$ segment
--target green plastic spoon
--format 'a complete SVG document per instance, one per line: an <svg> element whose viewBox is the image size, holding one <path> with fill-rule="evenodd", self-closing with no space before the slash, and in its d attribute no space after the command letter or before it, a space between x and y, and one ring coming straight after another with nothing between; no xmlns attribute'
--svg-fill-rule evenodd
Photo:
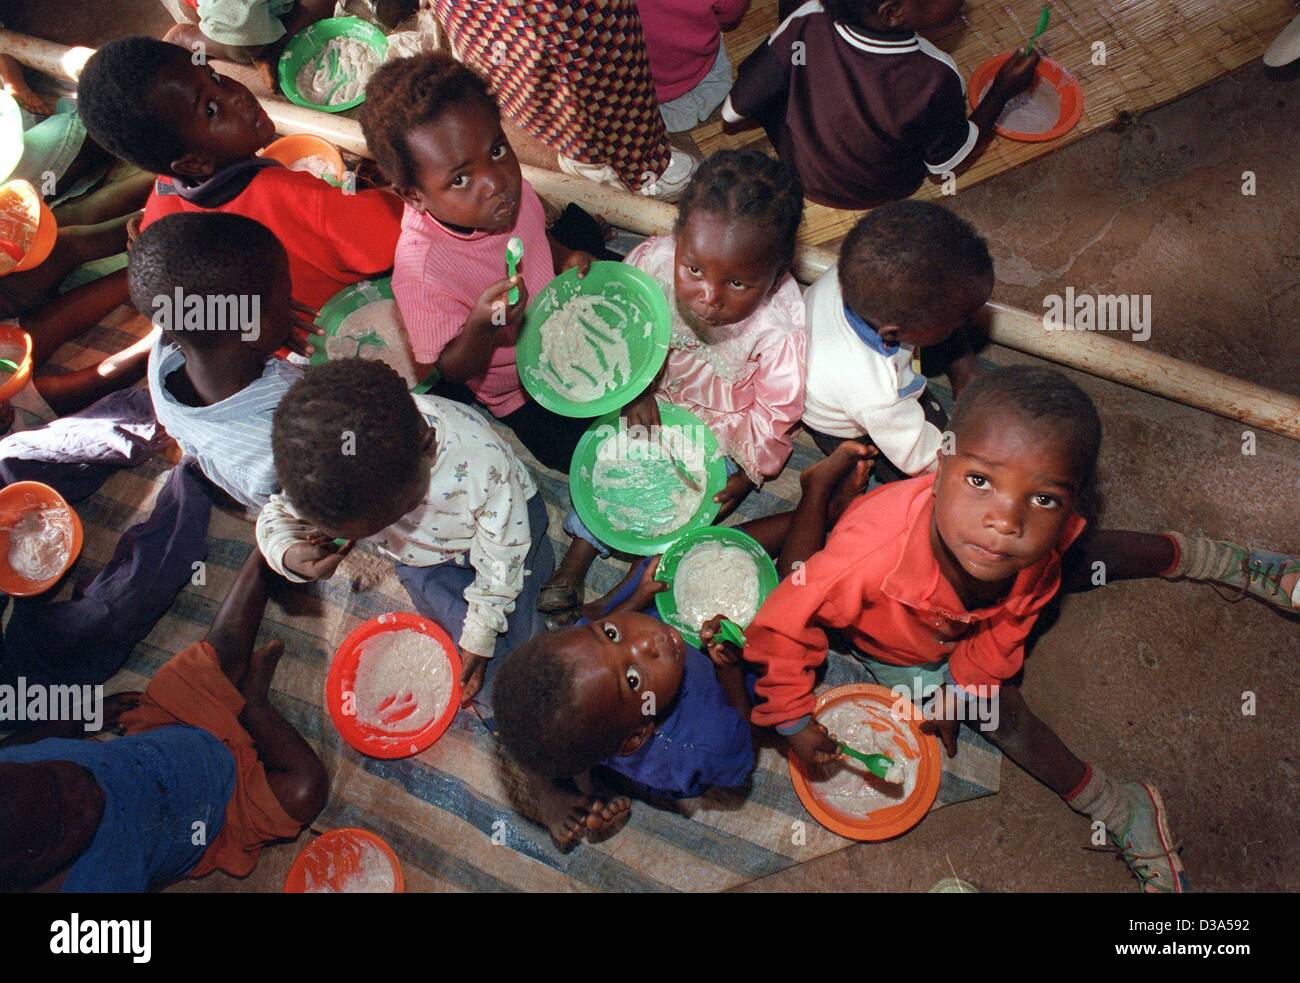
<svg viewBox="0 0 1300 983"><path fill-rule="evenodd" d="M520 237L516 236L509 239L506 250L507 275L511 278L516 276L518 265L522 260L524 253L524 246ZM510 289L508 296L508 302L513 305L518 302L520 296L518 286Z"/></svg>
<svg viewBox="0 0 1300 983"><path fill-rule="evenodd" d="M6 358L0 358L0 368L3 368L11 372L16 372L20 369L18 364Z"/></svg>
<svg viewBox="0 0 1300 983"><path fill-rule="evenodd" d="M727 619L722 619L716 637L723 641L729 642L739 648L743 649L746 643L745 635L741 627L734 622Z"/></svg>
<svg viewBox="0 0 1300 983"><path fill-rule="evenodd" d="M1030 38L1026 50L1026 55L1032 54L1034 43L1038 37L1042 35L1047 28L1050 17L1050 9L1049 5L1044 5L1042 9L1036 29Z"/></svg>
<svg viewBox="0 0 1300 983"><path fill-rule="evenodd" d="M887 781L890 768L894 765L893 759L886 755L880 754L867 754L856 750L839 741L838 747L840 752L861 762L871 774Z"/></svg>

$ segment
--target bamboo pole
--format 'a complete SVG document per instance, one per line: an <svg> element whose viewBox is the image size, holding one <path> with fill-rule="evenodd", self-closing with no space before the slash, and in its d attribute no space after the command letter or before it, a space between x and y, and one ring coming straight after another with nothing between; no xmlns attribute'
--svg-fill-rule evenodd
<svg viewBox="0 0 1300 983"><path fill-rule="evenodd" d="M1300 441L1300 398L1151 351L1138 344L1092 331L1047 330L1040 315L990 302L976 320L991 342L1182 404ZM671 205L567 175L524 165L523 174L540 195L575 204L604 216L612 224L642 234L663 234L672 228L677 210ZM280 98L261 98L261 102L281 133L303 133L319 136L352 153L370 157L358 122L339 115L305 109ZM11 31L0 30L0 51L41 72L75 81L93 49L68 47ZM835 253L819 247L801 246L796 256L796 276L801 282L810 283L835 262Z"/></svg>

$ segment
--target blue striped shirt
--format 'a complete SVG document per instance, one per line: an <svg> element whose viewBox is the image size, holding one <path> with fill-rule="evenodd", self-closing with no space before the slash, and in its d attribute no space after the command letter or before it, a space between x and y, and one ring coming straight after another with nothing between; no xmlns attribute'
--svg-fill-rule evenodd
<svg viewBox="0 0 1300 983"><path fill-rule="evenodd" d="M262 377L232 396L209 406L195 407L180 403L165 389L164 380L184 365L185 357L177 345L160 338L150 354L147 380L158 420L186 454L195 457L206 477L244 505L260 509L279 488L274 466L271 442L273 413L287 390L303 374L300 368L279 358L268 358Z"/></svg>

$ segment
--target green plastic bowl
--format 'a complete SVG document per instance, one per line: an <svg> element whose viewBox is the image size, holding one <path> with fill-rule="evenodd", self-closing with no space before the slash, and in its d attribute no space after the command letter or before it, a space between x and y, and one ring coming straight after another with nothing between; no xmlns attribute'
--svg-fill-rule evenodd
<svg viewBox="0 0 1300 983"><path fill-rule="evenodd" d="M696 648L701 648L701 639L697 631L689 627L678 616L678 606L675 591L675 577L681 561L696 546L710 541L740 548L751 556L758 571L759 591L759 607L780 581L778 572L771 558L755 539L734 527L710 526L690 531L679 538L662 554L656 574L656 579L667 584L669 589L655 595L656 606L662 619L680 632L687 641ZM748 622L738 623L742 629L748 626Z"/></svg>
<svg viewBox="0 0 1300 983"><path fill-rule="evenodd" d="M296 83L297 76L304 64L313 59L330 40L337 37L351 37L365 42L378 54L381 65L388 52L388 40L379 28L357 17L337 17L321 20L299 32L291 39L282 54L278 64L278 76L282 92L292 102L303 107L332 113L345 111L360 105L365 99L364 90L352 100L336 105L323 105L309 101L300 92Z"/></svg>
<svg viewBox="0 0 1300 983"><path fill-rule="evenodd" d="M640 480L633 488L611 490L598 502L592 484L592 474L602 446L627 431L617 410L594 421L580 440L570 465L570 492L575 510L589 530L609 547L630 554L647 556L661 553L679 537L690 530L711 525L721 506L712 499L727 484L726 462L710 429L697 416L682 408L659 400L658 407L664 428L687 428L687 435L702 450L706 474L705 489L698 508L686 521L669 526L670 513L666 513L671 493L684 487L674 462L666 455L642 465ZM623 510L630 518L625 528L614 528L601 505L606 509Z"/></svg>
<svg viewBox="0 0 1300 983"><path fill-rule="evenodd" d="M623 263L600 261L593 263L587 275L579 280L576 270L570 270L552 280L530 304L517 341L516 360L522 384L539 404L559 415L587 419L620 409L646 389L664 364L671 332L670 308L662 289L647 273ZM627 379L615 378L615 387L591 402L578 402L553 386L544 373L541 349L541 326L557 310L577 294L602 296L625 315L629 327L622 332L629 345L631 373ZM615 317L601 312L601 319L612 333L616 331Z"/></svg>
<svg viewBox="0 0 1300 983"><path fill-rule="evenodd" d="M334 295L320 309L314 323L323 329L324 335L314 335L309 339L313 349L309 364L315 366L329 361L326 345L329 338L337 334L345 320L357 310L372 303L395 299L391 284L391 276L358 282L346 287ZM428 391L436 378L436 374L413 387L411 392L423 394ZM370 344L381 348L386 347L382 340L377 337ZM357 355L361 354L359 344Z"/></svg>

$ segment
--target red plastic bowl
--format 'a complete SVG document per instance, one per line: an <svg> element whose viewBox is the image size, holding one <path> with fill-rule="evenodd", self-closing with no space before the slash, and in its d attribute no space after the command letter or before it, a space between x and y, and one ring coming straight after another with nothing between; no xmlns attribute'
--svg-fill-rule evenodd
<svg viewBox="0 0 1300 983"><path fill-rule="evenodd" d="M391 863L394 871L394 893L404 893L404 880L400 863L393 850L383 839L367 830L353 827L335 829L323 834L305 847L295 859L288 873L283 889L284 893L307 893L307 871L312 873L313 883L327 883L337 891L346 875L353 873L351 869L336 869L333 877L326 876L331 859L335 859L341 847L357 840L362 840L373 844L385 854Z"/></svg>
<svg viewBox="0 0 1300 983"><path fill-rule="evenodd" d="M461 697L460 675L462 667L456 646L446 632L433 621L409 612L384 613L359 625L337 649L326 678L325 701L329 714L341 736L355 749L371 757L393 759L419 754L434 744L449 727L460 705ZM362 643L381 633L411 628L430 636L442 646L451 664L453 684L450 700L442 715L417 731L397 732L378 729L360 723L355 715L343 713L343 694L353 690Z"/></svg>
<svg viewBox="0 0 1300 983"><path fill-rule="evenodd" d="M74 564L83 546L83 528L77 513L56 490L39 482L21 480L0 490L0 592L19 597L37 596L55 586ZM9 566L10 531L25 513L39 509L64 507L70 515L71 539L67 560L55 576L39 581L33 581L21 576Z"/></svg>
<svg viewBox="0 0 1300 983"><path fill-rule="evenodd" d="M995 133L1009 139L1025 142L1045 142L1057 139L1072 130L1081 119L1084 103L1083 91L1075 77L1059 63L1043 56L1036 67L1035 76L1056 87L1060 100L1060 115L1055 126L1041 133L1026 133L1007 129L999 125L995 125ZM968 99L972 109L976 108L998 71L1010 59L1012 52L992 57L976 68L968 83Z"/></svg>
<svg viewBox="0 0 1300 983"><path fill-rule="evenodd" d="M901 835L921 822L936 799L942 775L942 762L937 738L920 732L922 715L909 700L902 712L909 714L897 722L909 727L920 749L916 783L911 795L899 804L878 809L864 819L843 814L826 803L813 791L800 760L794 753L787 754L792 783L803 805L822 826L839 835L859 841L881 841ZM847 699L865 697L888 708L895 706L901 698L889 689L875 684L855 683L834 688L824 693L816 700L814 718L832 704Z"/></svg>

